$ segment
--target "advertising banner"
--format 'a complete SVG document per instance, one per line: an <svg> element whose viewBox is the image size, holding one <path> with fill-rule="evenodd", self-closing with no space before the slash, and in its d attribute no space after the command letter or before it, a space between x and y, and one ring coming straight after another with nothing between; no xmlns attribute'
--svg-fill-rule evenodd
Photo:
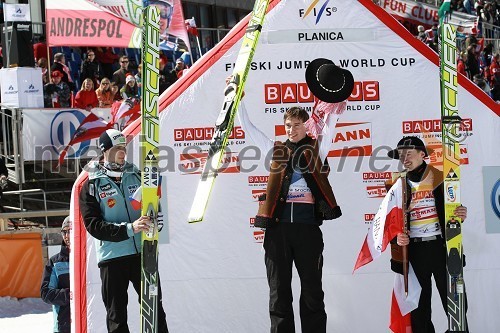
<svg viewBox="0 0 500 333"><path fill-rule="evenodd" d="M24 108L39 108L44 106L43 95L43 91L42 72L40 68L15 67L17 68L4 68L0 69L0 79L1 99L2 103L11 107Z"/></svg>
<svg viewBox="0 0 500 333"><path fill-rule="evenodd" d="M381 7L397 19L416 25L422 25L427 29L439 24L438 7L422 2L418 2L407 0L382 0L379 2ZM465 13L454 11L451 16L450 23L466 28L470 32L471 27L474 27L476 20L476 16Z"/></svg>
<svg viewBox="0 0 500 333"><path fill-rule="evenodd" d="M23 124L23 156L25 161L58 160L60 151L69 143L76 130L90 112L77 109L25 109L22 114ZM93 139L78 143L72 146L66 158L88 158L97 156L101 153L98 148L97 139ZM93 112L105 120L110 119L110 108L106 109L94 109Z"/></svg>
<svg viewBox="0 0 500 333"><path fill-rule="evenodd" d="M394 275L391 271L388 254L353 275L352 271L368 228L385 194L384 182L399 170L397 162L386 155L404 135L415 135L436 146L440 143L440 102L438 56L404 29L395 19L370 0L350 1L272 0L246 84L244 102L250 121L271 140L286 140L283 116L288 107L299 105L311 112L313 99L305 84L305 70L309 62L317 58L327 58L352 72L355 82L355 88L338 123L328 158L330 169L329 179L343 214L338 220L325 221L321 227L324 243L323 284L328 321L327 332L388 332L390 302ZM189 72L168 89L160 98L160 166L164 181L162 201L168 220L170 244L160 246L159 268L169 329L173 332L269 332L269 291L262 247L264 232L253 225L258 206L257 196L265 191L269 174L269 152L258 147L237 117L224 160L223 167L216 180L203 222L188 224L187 218L224 96L225 80L232 71L248 23L243 20L213 49L196 62ZM468 218L464 225L464 243L467 260L465 279L467 286L471 331L492 332L500 325L495 306L500 289L497 282L500 263L496 258L500 247L500 235L485 235L481 178L483 165L500 165L500 151L495 147L500 131L500 111L495 103L466 78L459 77L459 96L463 158L468 160L461 168L463 182L462 201L468 208ZM75 295L73 323L78 332L105 332L105 310L101 298L101 284L93 241L82 225L77 196L87 176L83 173L73 188L72 213L75 218L72 285ZM128 322L132 332L139 329L139 307L133 290L129 289ZM136 121L124 131L132 138L127 152L129 160L136 163L140 122ZM446 317L436 292L433 299L433 318L436 331L446 331ZM293 277L294 307L297 332L300 326L299 305L300 286L299 278L294 270ZM441 152L437 149L427 162L439 161Z"/></svg>
<svg viewBox="0 0 500 333"><path fill-rule="evenodd" d="M140 48L141 42L140 26L142 25L142 10L143 0L98 0L94 1L84 0L74 0L70 2L63 0L46 0L48 41L49 46L95 46L129 48ZM167 44L178 45L176 38L181 39L189 50L189 39L185 24L180 0L158 0L149 2L154 6L158 6L161 12L160 25L162 43L161 48L167 48Z"/></svg>
<svg viewBox="0 0 500 333"><path fill-rule="evenodd" d="M3 5L4 21L7 22L15 22L15 21L19 22L23 21L24 22L31 22L30 8L30 4L12 4L4 3Z"/></svg>
<svg viewBox="0 0 500 333"><path fill-rule="evenodd" d="M74 0L70 1L60 0L46 0L46 9L47 37L49 46L93 46L110 47L133 48L139 48L141 43L141 36L140 29L131 23L112 14L85 0Z"/></svg>

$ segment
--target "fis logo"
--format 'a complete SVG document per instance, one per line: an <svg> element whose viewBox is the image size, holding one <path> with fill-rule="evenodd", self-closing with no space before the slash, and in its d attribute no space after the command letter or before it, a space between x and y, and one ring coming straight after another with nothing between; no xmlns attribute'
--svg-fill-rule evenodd
<svg viewBox="0 0 500 333"><path fill-rule="evenodd" d="M8 89L9 90L14 90L14 88L11 84Z"/></svg>
<svg viewBox="0 0 500 333"><path fill-rule="evenodd" d="M310 15L311 14L316 17L315 25L316 24L317 25L322 17L325 16L331 16L333 12L334 13L337 12L337 7L327 7L331 0L326 0L321 2L323 3L317 7L318 3L320 3L320 0L313 0L307 9L299 9L299 16L304 19ZM319 7L319 11L317 8Z"/></svg>
<svg viewBox="0 0 500 333"><path fill-rule="evenodd" d="M33 90L36 88L32 85L34 84L30 84L28 88L29 90Z"/></svg>

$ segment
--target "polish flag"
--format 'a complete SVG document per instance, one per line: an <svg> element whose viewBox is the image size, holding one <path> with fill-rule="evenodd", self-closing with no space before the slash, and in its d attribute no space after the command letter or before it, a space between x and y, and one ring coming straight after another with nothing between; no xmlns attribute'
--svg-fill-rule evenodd
<svg viewBox="0 0 500 333"><path fill-rule="evenodd" d="M196 22L194 17L190 18L192 19L186 19L185 21L187 32L195 36L198 36L198 32Z"/></svg>
<svg viewBox="0 0 500 333"><path fill-rule="evenodd" d="M354 269L354 271L379 257L394 237L403 230L402 189L402 183L400 177L385 196L374 218L357 259ZM404 276L396 273L391 305L390 329L395 333L412 333L410 312L417 308L421 291L421 287L410 263L408 275L408 295L405 295L404 284Z"/></svg>
<svg viewBox="0 0 500 333"><path fill-rule="evenodd" d="M390 317L390 323L389 327L393 333L412 333L410 312L418 307L419 300L421 292L421 287L410 263L409 267L408 278L408 295L405 295L404 284L404 278L402 274L395 274L394 286L392 294Z"/></svg>
<svg viewBox="0 0 500 333"><path fill-rule="evenodd" d="M390 241L400 233L403 229L402 191L401 179L399 178L385 196L374 218L357 259L354 269L355 270L379 257L386 248Z"/></svg>

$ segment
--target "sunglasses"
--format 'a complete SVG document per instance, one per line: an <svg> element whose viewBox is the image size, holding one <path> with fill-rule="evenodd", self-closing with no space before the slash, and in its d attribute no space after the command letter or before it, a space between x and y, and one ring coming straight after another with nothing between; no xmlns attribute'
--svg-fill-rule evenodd
<svg viewBox="0 0 500 333"><path fill-rule="evenodd" d="M108 85L111 83L109 82L102 82L103 85Z"/></svg>
<svg viewBox="0 0 500 333"><path fill-rule="evenodd" d="M70 233L70 230L61 230L61 234L65 235Z"/></svg>
<svg viewBox="0 0 500 333"><path fill-rule="evenodd" d="M121 63L129 63L129 61L121 61Z"/></svg>
<svg viewBox="0 0 500 333"><path fill-rule="evenodd" d="M94 54L88 54L89 58L91 56L94 56Z"/></svg>

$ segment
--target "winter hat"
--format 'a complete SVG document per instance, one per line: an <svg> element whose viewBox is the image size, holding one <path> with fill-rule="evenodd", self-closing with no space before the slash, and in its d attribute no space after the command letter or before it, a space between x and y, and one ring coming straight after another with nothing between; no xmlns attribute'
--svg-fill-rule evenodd
<svg viewBox="0 0 500 333"><path fill-rule="evenodd" d="M417 29L418 29L419 32L424 32L425 30L425 28L421 25L419 25Z"/></svg>
<svg viewBox="0 0 500 333"><path fill-rule="evenodd" d="M126 80L126 84L127 84L131 81L135 81L134 75L133 77L130 73L128 76L127 74Z"/></svg>
<svg viewBox="0 0 500 333"><path fill-rule="evenodd" d="M126 139L124 135L119 131L115 129L109 129L102 133L99 139L99 146L102 152L104 152L115 146L120 145L126 146Z"/></svg>
<svg viewBox="0 0 500 333"><path fill-rule="evenodd" d="M415 136L406 136L401 139L398 143L396 148L392 150L387 153L388 157L395 159L399 159L399 154L398 149L414 149L422 151L425 153L425 157L427 157L429 153L431 153L434 151L431 149L426 149L425 145L421 139Z"/></svg>
<svg viewBox="0 0 500 333"><path fill-rule="evenodd" d="M182 58L178 58L176 61L176 63L184 63L184 60Z"/></svg>
<svg viewBox="0 0 500 333"><path fill-rule="evenodd" d="M336 66L331 60L319 58L311 62L306 69L305 77L308 88L319 100L329 103L337 103L346 100L352 93L354 86L354 79L350 71Z"/></svg>
<svg viewBox="0 0 500 333"><path fill-rule="evenodd" d="M63 77L63 75L60 71L56 70L51 73L51 77Z"/></svg>
<svg viewBox="0 0 500 333"><path fill-rule="evenodd" d="M70 221L70 216L67 216L64 220L62 224L61 229L62 231L65 228L70 227L71 222Z"/></svg>

